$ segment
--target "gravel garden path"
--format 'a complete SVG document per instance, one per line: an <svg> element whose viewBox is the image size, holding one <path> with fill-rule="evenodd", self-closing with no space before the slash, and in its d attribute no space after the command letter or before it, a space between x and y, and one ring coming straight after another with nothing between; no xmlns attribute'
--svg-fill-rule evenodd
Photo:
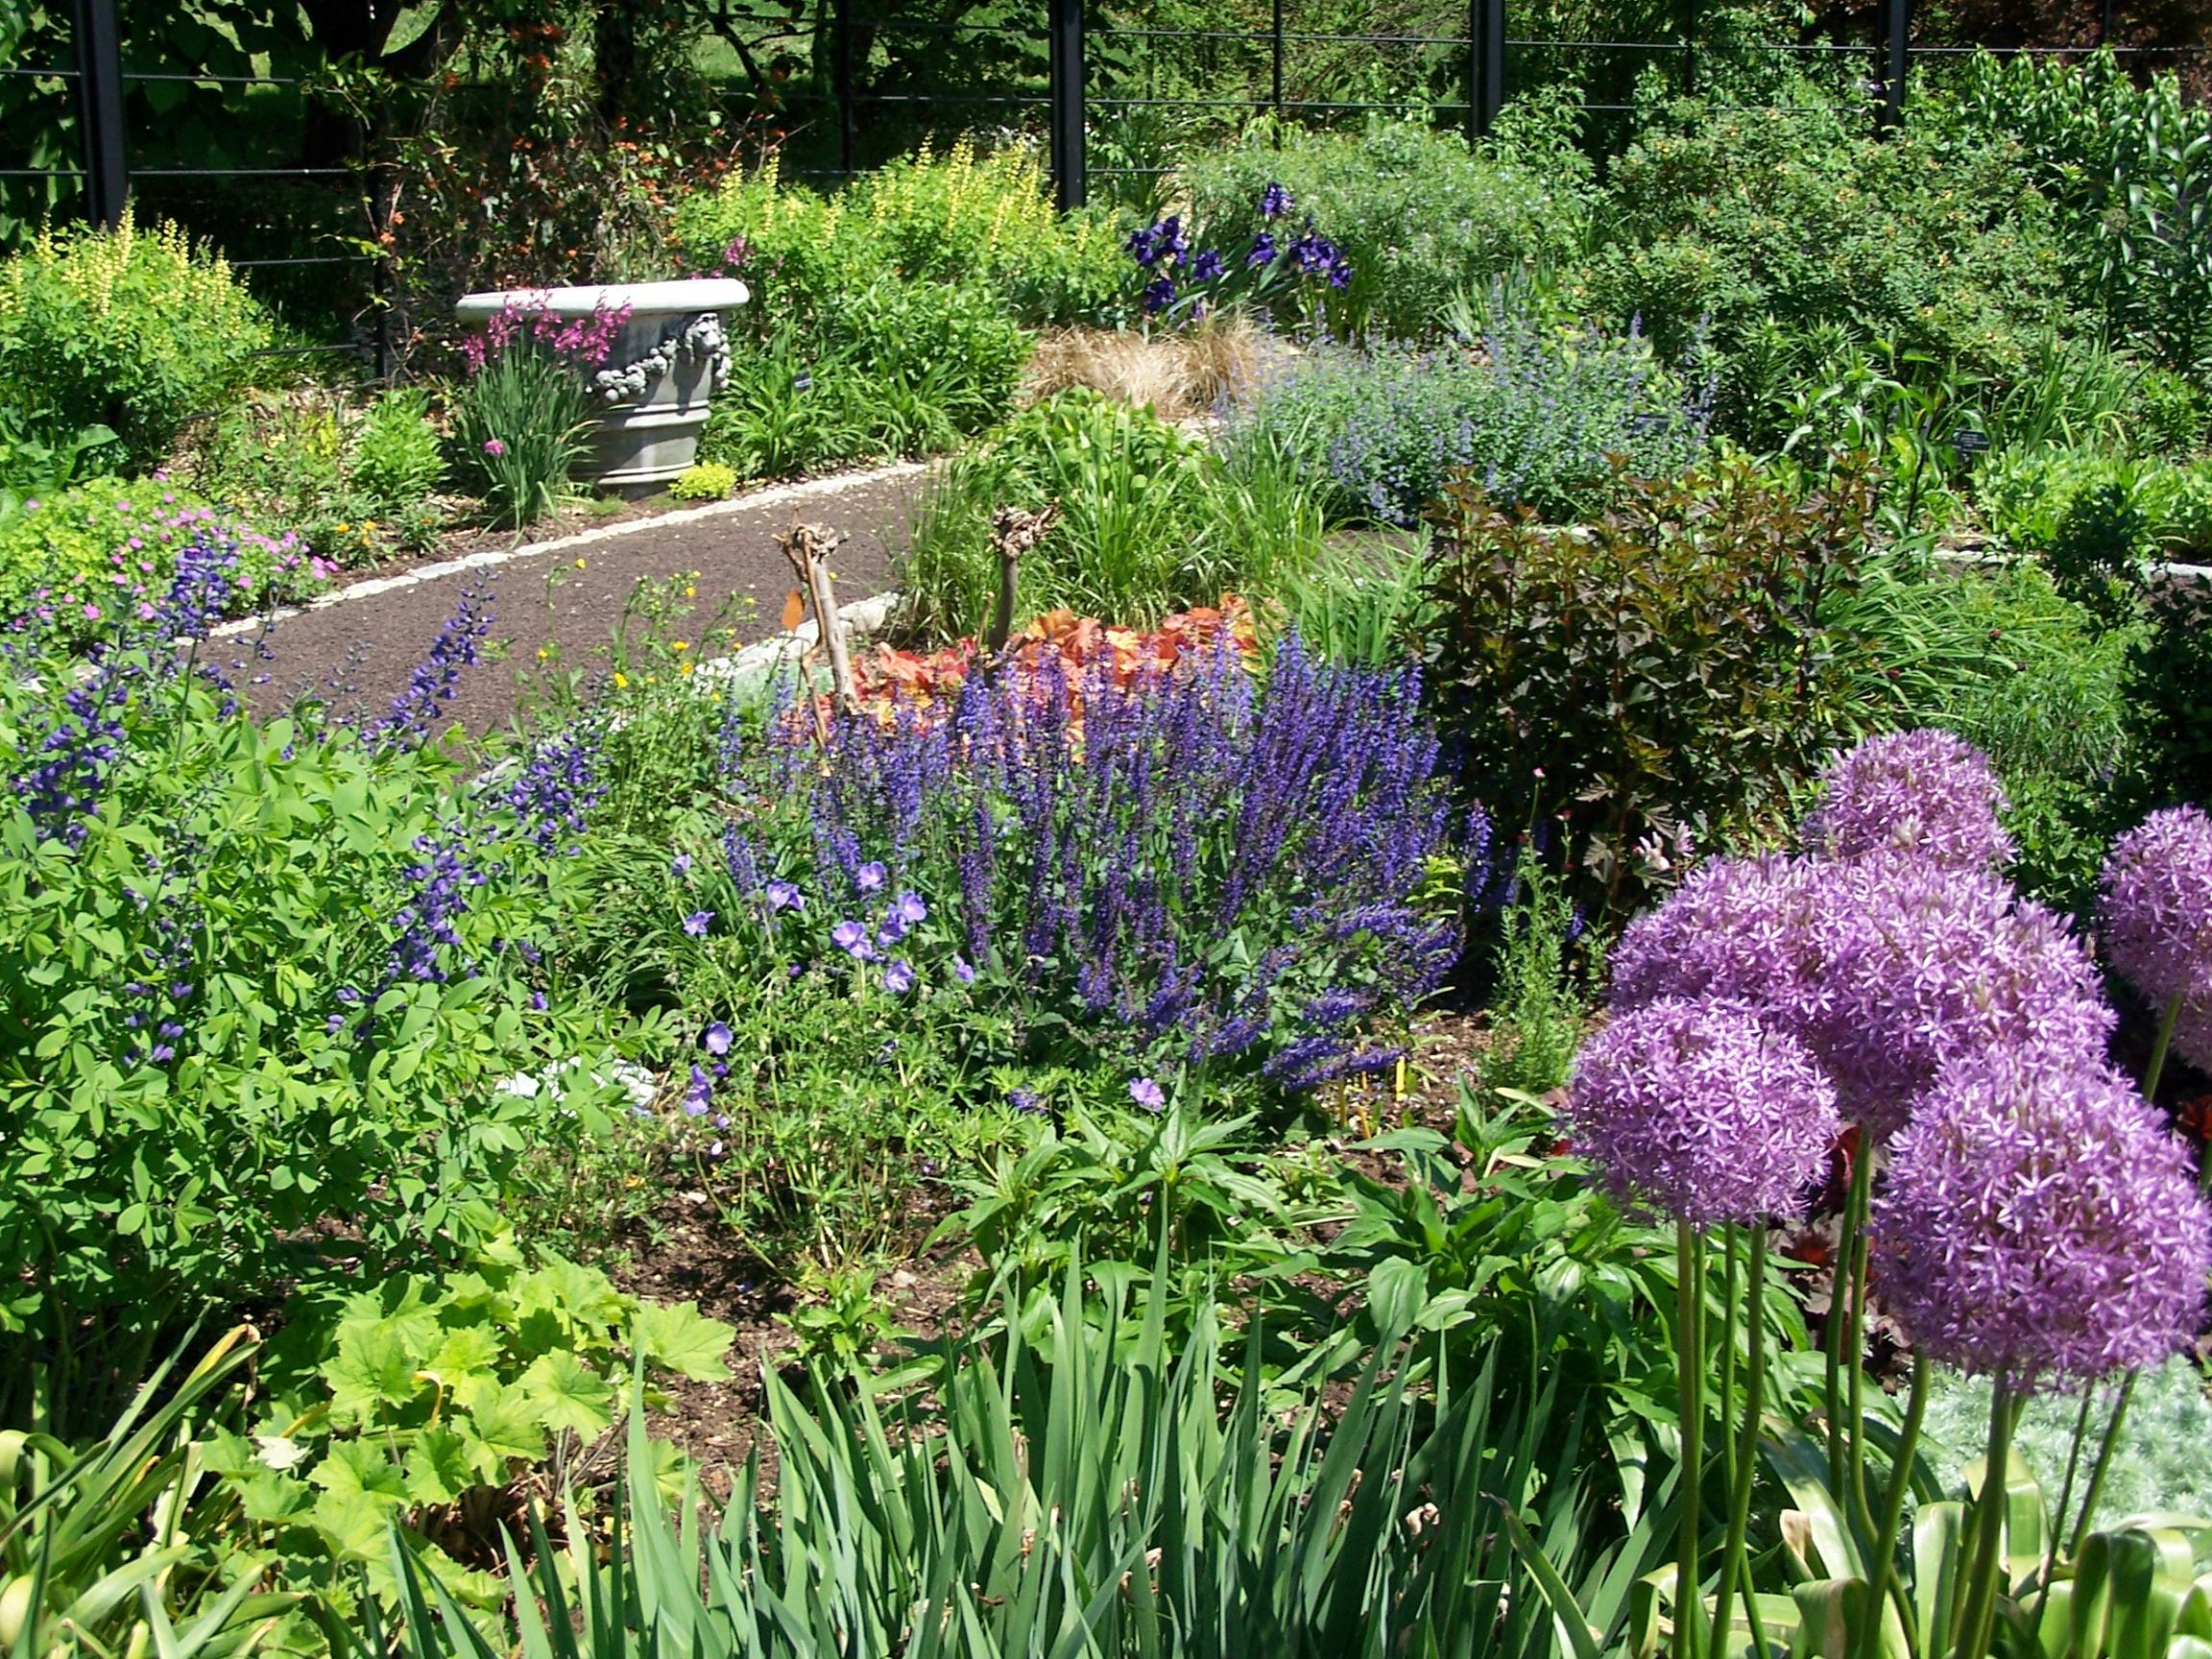
<svg viewBox="0 0 2212 1659"><path fill-rule="evenodd" d="M262 712L277 711L303 693L320 696L337 709L380 712L400 694L466 591L490 592L491 630L476 665L463 671L447 717L476 736L502 727L518 712L530 678L549 660L565 672L604 666L611 637L638 581L697 573L693 619L679 634L708 656L781 632L782 601L794 584L776 539L798 519L830 525L848 537L833 565L840 604L879 591L888 582L890 556L904 543L908 515L924 468L903 464L804 483L770 487L723 503L599 527L511 548L497 546L390 577L360 582L277 617L267 636L271 659L247 667L265 678L252 691ZM736 637L704 638L724 610ZM231 643L243 648L261 625L248 622Z"/></svg>

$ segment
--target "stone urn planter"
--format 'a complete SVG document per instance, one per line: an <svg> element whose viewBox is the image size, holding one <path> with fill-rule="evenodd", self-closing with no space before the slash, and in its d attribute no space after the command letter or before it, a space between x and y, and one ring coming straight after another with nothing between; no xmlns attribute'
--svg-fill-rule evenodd
<svg viewBox="0 0 2212 1659"><path fill-rule="evenodd" d="M627 308L627 319L592 381L599 408L583 480L619 489L641 489L670 481L692 464L712 395L727 383L731 360L720 314L750 300L746 284L732 278L699 278L643 283L620 283L471 294L458 302L456 314L465 325L480 329L503 311L537 312L568 321Z"/></svg>

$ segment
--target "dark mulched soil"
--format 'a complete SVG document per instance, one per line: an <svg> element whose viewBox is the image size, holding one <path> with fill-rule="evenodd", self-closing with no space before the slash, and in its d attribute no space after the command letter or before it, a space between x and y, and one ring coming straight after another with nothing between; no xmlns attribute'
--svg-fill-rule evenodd
<svg viewBox="0 0 2212 1659"><path fill-rule="evenodd" d="M445 717L479 736L513 720L547 646L562 672L603 667L611 637L639 580L698 573L690 633L703 637L719 617L736 630L712 641L712 655L778 632L792 576L775 540L797 519L833 526L849 537L833 565L840 603L878 592L887 584L891 552L903 544L916 478L909 474L860 482L832 493L772 502L689 522L652 524L590 544L541 553L302 612L276 622L267 639L273 657L252 667L267 677L253 692L262 712L277 711L302 695L320 698L341 712L382 713L401 692L466 589L490 590L493 619L485 659L466 673ZM557 526L562 534L601 525L604 519Z"/></svg>

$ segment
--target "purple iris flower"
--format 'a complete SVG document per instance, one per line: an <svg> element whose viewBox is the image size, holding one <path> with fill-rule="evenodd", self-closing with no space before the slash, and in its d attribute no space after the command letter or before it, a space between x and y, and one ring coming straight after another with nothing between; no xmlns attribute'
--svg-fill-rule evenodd
<svg viewBox="0 0 2212 1659"><path fill-rule="evenodd" d="M1271 231L1262 230L1255 236L1252 246L1245 257L1245 264L1248 269L1271 263L1277 258L1279 251Z"/></svg>
<svg viewBox="0 0 2212 1659"><path fill-rule="evenodd" d="M1214 249L1205 249L1197 254L1190 267L1191 279L1202 282L1214 280L1223 275L1224 261L1220 252Z"/></svg>
<svg viewBox="0 0 2212 1659"><path fill-rule="evenodd" d="M1270 181L1262 190L1260 204L1260 212L1262 219L1273 220L1281 217L1293 206L1293 200L1289 192L1280 182Z"/></svg>

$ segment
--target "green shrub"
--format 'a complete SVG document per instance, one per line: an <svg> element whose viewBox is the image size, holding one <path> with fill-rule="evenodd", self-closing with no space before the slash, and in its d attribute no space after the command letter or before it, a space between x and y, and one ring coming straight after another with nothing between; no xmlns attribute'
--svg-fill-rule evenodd
<svg viewBox="0 0 2212 1659"><path fill-rule="evenodd" d="M2050 207L2003 146L1956 144L1908 124L1903 133L1879 141L1860 127L1858 110L1730 109L1688 99L1668 105L1611 170L1610 234L1590 262L1587 301L1618 326L1638 316L1666 354L1679 353L1704 329L1723 361L1722 406L1732 429L1766 442L1780 438L1771 411L1787 403L1789 386L1841 345L1880 341L1897 352L2003 385L2023 376L2033 346L2062 310L2063 256Z"/></svg>
<svg viewBox="0 0 2212 1659"><path fill-rule="evenodd" d="M113 445L114 433L103 424L59 435L30 412L0 399L0 530L25 512L27 503L59 495L81 477L90 474L97 452Z"/></svg>
<svg viewBox="0 0 2212 1659"><path fill-rule="evenodd" d="M1325 661L1381 667L1411 652L1424 630L1426 615L1422 575L1427 542L1379 537L1372 545L1338 541L1308 565L1288 560L1275 572L1274 596L1303 641Z"/></svg>
<svg viewBox="0 0 2212 1659"><path fill-rule="evenodd" d="M781 182L774 165L682 204L675 234L694 264L727 268L752 284L755 300L742 318L766 330L835 306L842 296L890 276L913 282L976 288L1027 323L1089 319L1112 302L1121 277L1118 240L1102 215L1059 216L1036 161L1011 150L980 155L965 141L941 159L926 151L867 174L831 197Z"/></svg>
<svg viewBox="0 0 2212 1659"><path fill-rule="evenodd" d="M0 521L0 626L40 629L65 644L100 638L146 618L168 590L180 551L198 537L212 535L233 549L238 563L227 598L236 609L251 610L301 598L325 585L322 571L293 535L274 539L213 509L196 494L162 480L102 478L77 486L53 498L30 503L12 520Z"/></svg>
<svg viewBox="0 0 2212 1659"><path fill-rule="evenodd" d="M1473 153L1460 137L1418 124L1376 121L1357 136L1261 124L1235 145L1191 158L1181 167L1175 183L1201 224L1243 223L1269 182L1288 189L1292 226L1308 219L1342 251L1351 267L1350 287L1328 301L1332 331L1413 339L1434 334L1454 295L1520 265L1567 263L1577 252L1590 199L1588 162L1566 142L1535 144L1526 153Z"/></svg>
<svg viewBox="0 0 2212 1659"><path fill-rule="evenodd" d="M251 375L252 355L273 344L270 319L220 257L197 248L172 224L141 231L128 215L114 231L80 227L45 231L0 265L0 354L12 397L44 409L65 432L104 422L118 434L129 463L144 468L157 462L188 420L216 410Z"/></svg>
<svg viewBox="0 0 2212 1659"><path fill-rule="evenodd" d="M871 456L938 451L1002 420L1014 397L1030 341L993 297L978 288L904 281L885 276L864 286L840 288L807 315L775 322L758 341L734 345L731 385L715 403L698 450L702 462L730 466L741 478L792 475Z"/></svg>
<svg viewBox="0 0 2212 1659"><path fill-rule="evenodd" d="M432 676L398 714L357 731L308 714L259 724L167 637L183 632L204 651L204 618L221 608L225 548L201 538L161 614L80 679L67 657L32 655L0 681L0 768L13 781L0 827L0 1093L11 1133L0 1143L0 1253L18 1268L0 1296L0 1421L100 1414L179 1324L266 1293L336 1251L367 1266L427 1259L492 1223L500 1181L531 1136L571 1132L597 1116L605 1089L588 1066L564 1072L546 1101L499 1089L506 1076L596 1050L587 1021L530 1010L525 956L505 942L548 933L546 881L565 861L541 857L538 797L521 788L467 795L454 763L412 745L439 710ZM445 662L479 632L466 614L441 643Z"/></svg>
<svg viewBox="0 0 2212 1659"><path fill-rule="evenodd" d="M2183 462L2130 457L2105 448L2022 447L1987 457L1976 472L1973 492L1994 536L2010 547L2047 555L2092 533L2089 518L2101 517L2127 546L2116 554L2126 563L2157 556L2199 562L2212 557L2212 461Z"/></svg>
<svg viewBox="0 0 2212 1659"><path fill-rule="evenodd" d="M1816 771L1849 712L1848 650L1821 625L1822 601L1854 581L1870 493L1863 479L1845 475L1809 492L1734 460L1669 481L1623 481L1617 503L1584 529L1555 530L1501 508L1472 480L1453 484L1439 511L1431 563L1431 619L1428 650L1468 787L1503 827L1557 828L1577 900L1614 905L1689 849L1770 834L1796 788Z"/></svg>
<svg viewBox="0 0 2212 1659"><path fill-rule="evenodd" d="M348 480L373 513L397 517L421 505L439 487L445 466L437 431L428 416L427 396L418 389L390 389L377 397L350 433L346 467Z"/></svg>
<svg viewBox="0 0 2212 1659"><path fill-rule="evenodd" d="M1177 609L1271 590L1277 574L1317 558L1324 525L1310 488L1283 461L1262 455L1235 465L1151 415L1080 389L1059 395L1025 411L992 444L954 458L924 494L898 574L909 627L922 637L943 640L981 632L990 619L1000 576L991 539L991 518L1000 507L1059 508L1057 524L1021 562L1018 619L1059 607L1123 625L1145 625Z"/></svg>
<svg viewBox="0 0 2212 1659"><path fill-rule="evenodd" d="M1961 65L1952 87L1931 102L1926 117L1978 137L2000 133L2019 145L2027 177L2052 196L2061 210L2071 288L2172 370L2200 372L2212 367L2212 113L2187 101L2177 76L2169 70L2141 85L2111 53L2100 53L2084 61L1978 53Z"/></svg>
<svg viewBox="0 0 2212 1659"><path fill-rule="evenodd" d="M709 463L694 465L685 469L669 486L669 494L680 500L719 500L731 494L737 483L736 471L727 466Z"/></svg>
<svg viewBox="0 0 2212 1659"><path fill-rule="evenodd" d="M1903 730L1936 726L1958 733L1989 755L2009 798L2005 823L2021 851L2011 873L2023 890L2064 910L2078 910L2092 895L2106 840L2119 826L2113 781L2128 766L2131 714L2126 681L2133 629L2107 630L2090 611L2061 596L2049 572L2032 562L1994 570L1946 568L1893 555L1867 561L1857 588L1830 602L1826 619L1837 631L1860 642L1853 701L1869 722Z"/></svg>

